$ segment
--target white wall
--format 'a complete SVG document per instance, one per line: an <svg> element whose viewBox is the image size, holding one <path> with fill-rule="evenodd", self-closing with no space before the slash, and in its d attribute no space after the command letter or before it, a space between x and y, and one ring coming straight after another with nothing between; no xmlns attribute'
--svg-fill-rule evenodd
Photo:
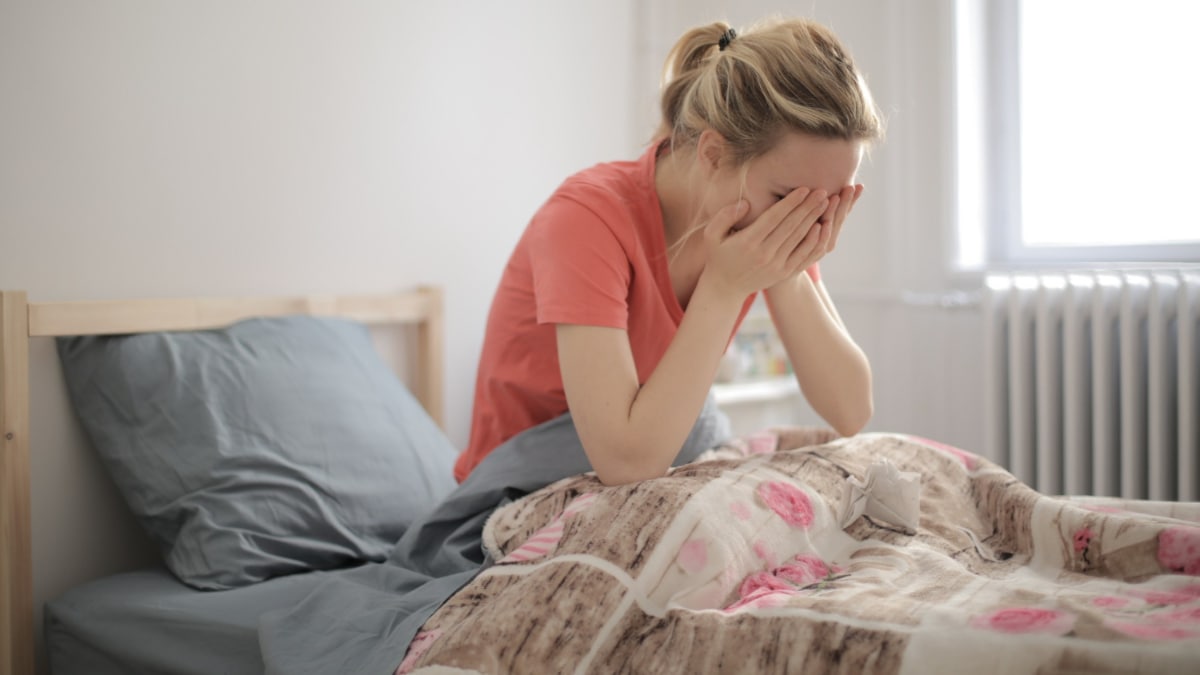
<svg viewBox="0 0 1200 675"><path fill-rule="evenodd" d="M588 0L566 3L544 0L428 2L275 0L168 3L128 0L0 0L0 289L24 289L35 300L390 290L428 283L444 285L447 303L447 423L452 441L465 444L475 367L490 297L508 253L532 212L566 174L600 160L637 155L643 138L632 130L633 2ZM139 534L85 525L124 510L111 488L81 478L101 471L68 416L52 344L40 339L33 346L34 593L39 603L78 581L85 570L116 571L146 557Z"/></svg>

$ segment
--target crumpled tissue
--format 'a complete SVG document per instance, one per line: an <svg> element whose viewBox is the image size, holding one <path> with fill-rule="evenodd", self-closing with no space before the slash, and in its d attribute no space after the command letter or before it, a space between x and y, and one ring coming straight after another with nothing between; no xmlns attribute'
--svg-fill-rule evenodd
<svg viewBox="0 0 1200 675"><path fill-rule="evenodd" d="M915 534L919 523L920 499L920 474L913 472L902 472L888 460L883 459L868 467L864 480L860 482L856 477L850 476L846 485L839 511L842 515L841 525L843 529L863 515L890 525L904 529L907 534Z"/></svg>

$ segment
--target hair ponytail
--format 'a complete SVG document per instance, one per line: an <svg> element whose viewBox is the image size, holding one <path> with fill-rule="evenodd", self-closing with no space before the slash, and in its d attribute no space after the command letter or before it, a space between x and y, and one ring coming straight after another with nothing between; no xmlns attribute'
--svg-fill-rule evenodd
<svg viewBox="0 0 1200 675"><path fill-rule="evenodd" d="M883 135L883 123L865 82L843 45L829 29L807 19L770 20L734 37L727 23L717 22L689 30L675 43L664 65L661 104L662 118L655 140L669 139L675 147L692 144L704 129L713 128L726 139L738 163L765 153L786 131L797 131L825 137L852 140L875 140Z"/></svg>
<svg viewBox="0 0 1200 675"><path fill-rule="evenodd" d="M663 118L655 137L662 138L670 137L679 119L687 97L709 60L718 54L720 37L731 27L725 22L715 22L709 25L692 28L678 40L669 53L664 65L662 75L662 94L661 103Z"/></svg>

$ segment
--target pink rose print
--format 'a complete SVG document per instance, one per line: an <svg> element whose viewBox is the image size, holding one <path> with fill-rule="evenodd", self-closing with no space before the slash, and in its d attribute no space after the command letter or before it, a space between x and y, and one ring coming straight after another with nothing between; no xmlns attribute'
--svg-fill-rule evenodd
<svg viewBox="0 0 1200 675"><path fill-rule="evenodd" d="M784 604L788 598L795 594L791 586L786 582L773 576L768 572L758 572L745 578L739 590L740 599L723 610L729 612L741 609L775 607Z"/></svg>
<svg viewBox="0 0 1200 675"><path fill-rule="evenodd" d="M757 492L763 502L792 527L806 528L810 526L814 519L814 512L808 495L802 490L791 484L777 481L768 481L759 485Z"/></svg>
<svg viewBox="0 0 1200 675"><path fill-rule="evenodd" d="M792 591L764 589L760 589L725 608L724 611L731 612L743 609L748 609L778 607L786 603L791 596L796 594Z"/></svg>
<svg viewBox="0 0 1200 675"><path fill-rule="evenodd" d="M747 438L748 450L749 455L771 454L775 452L778 441L778 436L772 433L760 432L751 435Z"/></svg>
<svg viewBox="0 0 1200 675"><path fill-rule="evenodd" d="M799 594L796 586L807 586L826 579L842 569L828 564L816 556L799 554L786 564L769 571L762 571L751 574L744 579L739 589L740 600L725 608L725 612L747 607L773 607L785 603L788 598Z"/></svg>
<svg viewBox="0 0 1200 675"><path fill-rule="evenodd" d="M1111 596L1099 596L1092 599L1092 604L1097 607L1109 609L1118 609L1127 605L1130 601L1126 598Z"/></svg>
<svg viewBox="0 0 1200 675"><path fill-rule="evenodd" d="M1086 550L1094 534L1089 528L1085 527L1075 532L1073 537L1074 541L1074 549L1076 553L1081 553Z"/></svg>
<svg viewBox="0 0 1200 675"><path fill-rule="evenodd" d="M1200 576L1200 528L1186 527L1172 527L1162 531L1158 538L1158 548L1157 557L1160 564L1169 571L1180 572L1190 575Z"/></svg>
<svg viewBox="0 0 1200 675"><path fill-rule="evenodd" d="M1189 629L1156 624L1143 624L1128 622L1115 622L1109 621L1104 624L1113 629L1130 636L1150 640L1180 640L1194 638L1198 633Z"/></svg>
<svg viewBox="0 0 1200 675"><path fill-rule="evenodd" d="M775 607L784 604L795 593L791 585L767 572L759 572L746 577L739 590L740 599L727 607L725 611L735 611L739 609Z"/></svg>
<svg viewBox="0 0 1200 675"><path fill-rule="evenodd" d="M1172 623L1189 623L1200 624L1200 607L1176 609L1171 611L1159 613L1158 618L1162 621Z"/></svg>
<svg viewBox="0 0 1200 675"><path fill-rule="evenodd" d="M781 591L789 591L793 588L785 581L776 577L768 572L759 572L748 576L744 579L739 590L739 595L744 599L758 591L762 590Z"/></svg>
<svg viewBox="0 0 1200 675"><path fill-rule="evenodd" d="M913 440L926 445L950 454L960 461L966 469L971 470L975 469L977 465L978 457L970 452L933 440L917 436L908 436Z"/></svg>
<svg viewBox="0 0 1200 675"><path fill-rule="evenodd" d="M417 634L412 641L409 646L407 654L395 672L395 675L404 675L412 671L417 662L433 645L437 639L441 635L441 631L425 631Z"/></svg>
<svg viewBox="0 0 1200 675"><path fill-rule="evenodd" d="M738 501L730 503L730 510L733 516L739 520L746 521L750 519L752 515L751 508L746 503Z"/></svg>
<svg viewBox="0 0 1200 675"><path fill-rule="evenodd" d="M690 574L695 574L699 572L707 565L708 559L707 542L703 539L691 539L684 543L681 547L677 558L677 562L684 571Z"/></svg>
<svg viewBox="0 0 1200 675"><path fill-rule="evenodd" d="M1070 613L1054 610L1031 607L1019 607L1002 609L973 618L970 622L970 626L1006 633L1018 634L1029 633L1041 633L1055 635L1064 635L1073 629L1076 617Z"/></svg>
<svg viewBox="0 0 1200 675"><path fill-rule="evenodd" d="M732 439L724 444L725 448L736 451L743 456L750 456L776 453L779 440L778 434L770 432L757 432L752 434Z"/></svg>
<svg viewBox="0 0 1200 675"><path fill-rule="evenodd" d="M564 533L566 519L586 509L596 498L596 493L587 493L578 496L569 503L562 512L550 523L536 532L519 547L507 555L501 562L524 562L536 559L546 555L556 548Z"/></svg>
<svg viewBox="0 0 1200 675"><path fill-rule="evenodd" d="M802 587L823 580L832 574L834 570L818 557L804 554L796 556L788 563L771 571L775 576Z"/></svg>
<svg viewBox="0 0 1200 675"><path fill-rule="evenodd" d="M1142 599L1148 604L1170 606L1188 604L1198 599L1194 596L1184 592L1168 591L1139 591L1131 591L1130 594Z"/></svg>
<svg viewBox="0 0 1200 675"><path fill-rule="evenodd" d="M775 552L771 548L765 541L758 539L753 543L753 550L755 554L759 559L763 560L767 567L774 567L776 560Z"/></svg>

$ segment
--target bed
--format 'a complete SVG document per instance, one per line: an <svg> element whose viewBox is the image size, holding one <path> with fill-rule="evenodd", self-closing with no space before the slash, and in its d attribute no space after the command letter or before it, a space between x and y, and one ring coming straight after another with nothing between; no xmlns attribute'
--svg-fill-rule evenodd
<svg viewBox="0 0 1200 675"><path fill-rule="evenodd" d="M109 303L39 307L17 293L3 293L5 473L3 575L5 674L32 670L32 609L29 588L27 345L29 336L65 336L57 342L74 407L138 517L159 542L165 566L110 575L72 589L46 606L51 662L61 672L478 673L535 672L765 672L1200 673L1200 504L1041 495L989 460L964 449L903 433L871 433L842 439L826 429L786 427L730 438L719 411L709 404L668 476L628 486L604 487L591 473L568 415L532 429L495 450L461 486L435 478L454 454L440 434L440 294L429 290L372 299L232 302L143 304ZM281 380L287 406L263 408L256 378L202 378L222 368L204 360L186 377L178 409L232 418L233 436L267 442L303 428L278 454L330 433L317 424L359 415L379 398L396 402L403 451L366 444L347 460L400 461L404 469L361 472L345 485L325 485L340 469L324 460L311 472L256 465L257 483L245 485L245 456L194 471L197 480L219 476L215 502L193 506L224 525L164 531L153 499L135 497L144 484L172 483L146 468L164 448L174 448L201 433L183 424L155 425L179 417L160 393L162 377L142 359L164 352L177 369L195 349L221 359L293 340L297 313L348 317L360 322L417 322L416 405L388 380L335 415L326 396L316 415L289 394L313 374ZM306 517L268 517L278 505L244 509L259 482L274 496L317 484L343 507L379 488L373 507L342 512L327 504ZM363 345L358 329L338 323L333 339L323 317L318 344ZM352 369L340 360L317 379L335 381L348 369L377 377L381 364L364 355ZM318 363L302 339L272 368ZM240 332L232 342L175 343L174 335ZM125 352L133 333L146 333L153 348ZM393 521L365 544L357 537L377 520ZM240 527L236 546L221 542L231 519ZM365 386L355 379L336 392L338 401ZM144 446L125 465L114 448ZM265 522L292 527L285 534L256 532ZM191 397L215 388L220 395L198 406ZM400 493L409 499L398 514L386 513ZM122 333L117 351L100 333ZM98 381L118 383L97 393L88 389ZM254 426L278 414L267 433ZM188 473L178 458L167 473ZM148 434L172 443L143 443Z"/></svg>
<svg viewBox="0 0 1200 675"><path fill-rule="evenodd" d="M45 381L61 379L45 361L58 359L53 343L64 336L215 330L252 317L293 317L303 315L338 317L371 327L372 339L388 368L407 381L429 420L425 427L436 426L442 419L442 294L438 287L424 287L408 291L363 295L319 295L284 297L149 299L77 302L30 302L24 292L3 292L0 297L0 420L4 453L0 467L0 638L0 673L25 675L34 672L35 644L42 631L34 624L33 541L35 535L44 551L55 539L78 537L93 545L96 541L70 531L31 531L30 452L48 456L74 439L58 432L71 421L57 418L39 427L31 443L31 402L45 408L59 407L55 395L67 396L63 391L45 391ZM177 624L161 623L166 633L186 638L208 632L228 636L253 629L252 616L239 611L238 597L228 604L220 592L199 596L155 560L159 552L144 540L142 528L125 506L106 503L117 491L99 462L91 463L100 490L63 480L70 490L96 500L96 514L65 513L68 526L78 522L97 526L110 538L101 543L122 551L63 564L75 578L70 582L95 581L80 588L85 609L103 614L108 600L121 603L128 619L136 622L141 615L167 612ZM279 603L302 591L309 579L292 575L256 588L251 594ZM55 481L39 483L56 487L65 464L80 464L79 457L55 457ZM87 547L59 547L51 552L79 558L89 557ZM222 620L241 616L243 627ZM204 597L205 603L188 605L190 597ZM70 614L67 621L86 619L83 614ZM61 500L73 507L73 494ZM60 594L42 591L48 600ZM120 630L119 622L109 622L112 630ZM123 586L141 590L135 593L124 592ZM48 574L44 567L37 572L44 579ZM42 368L31 373L31 363ZM453 453L445 441L444 452Z"/></svg>

